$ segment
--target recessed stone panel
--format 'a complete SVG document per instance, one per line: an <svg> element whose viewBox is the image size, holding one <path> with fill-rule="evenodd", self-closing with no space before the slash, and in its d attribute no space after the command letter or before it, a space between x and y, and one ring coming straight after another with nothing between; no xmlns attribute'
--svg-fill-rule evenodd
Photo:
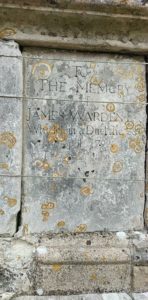
<svg viewBox="0 0 148 300"><path fill-rule="evenodd" d="M1 98L0 101L0 121L1 119L0 126L0 175L21 175L21 170L22 148L22 100L20 99Z"/></svg>
<svg viewBox="0 0 148 300"><path fill-rule="evenodd" d="M143 203L144 187L142 181L138 182L117 180L99 180L68 178L55 178L51 179L44 177L29 177L24 179L24 195L22 215L22 220L24 233L42 232L60 232L64 231L81 232L87 232L99 230L114 230L112 231L135 229L142 229L143 225Z"/></svg>
<svg viewBox="0 0 148 300"><path fill-rule="evenodd" d="M1 175L0 180L0 234L13 235L16 231L16 221L17 213L19 212L20 208L21 188L21 179L18 177L2 177Z"/></svg>

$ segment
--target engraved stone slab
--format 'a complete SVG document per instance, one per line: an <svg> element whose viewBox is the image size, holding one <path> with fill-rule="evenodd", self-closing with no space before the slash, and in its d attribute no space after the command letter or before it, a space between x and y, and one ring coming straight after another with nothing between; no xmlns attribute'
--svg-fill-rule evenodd
<svg viewBox="0 0 148 300"><path fill-rule="evenodd" d="M17 177L7 177L1 176L0 179L0 229L0 234L4 234L13 235L16 231L16 218L17 214L20 209L21 186L21 179Z"/></svg>
<svg viewBox="0 0 148 300"><path fill-rule="evenodd" d="M126 230L143 228L144 188L145 135L146 114L145 109L145 69L142 59L104 55L96 55L66 54L62 52L47 52L40 57L36 54L27 55L25 67L26 77L25 123L24 132L25 132L24 159L25 163L23 169L25 177L30 176L24 180L23 223L29 232L55 231L75 231L79 232L101 230ZM34 219L34 215L41 220L41 224Z"/></svg>
<svg viewBox="0 0 148 300"><path fill-rule="evenodd" d="M0 96L4 96L21 97L22 95L22 62L21 53L18 46L15 42L11 41L7 42L2 42L1 40L0 45Z"/></svg>
<svg viewBox="0 0 148 300"><path fill-rule="evenodd" d="M144 164L145 142L145 111L141 104L124 104L88 103L72 101L68 102L64 100L60 101L29 99L26 104L25 118L26 120L25 132L26 136L25 153L25 160L24 171L26 176L30 175L49 176L54 177L54 175L68 177L108 178L113 180L119 178L140 180L144 179Z"/></svg>
<svg viewBox="0 0 148 300"><path fill-rule="evenodd" d="M141 103L145 102L145 67L141 64L144 62L142 58L131 58L115 55L101 55L73 54L62 52L55 52L51 51L40 55L36 53L26 59L26 97L53 99L66 100L70 103L71 100L80 101L115 102L128 102ZM28 56L25 51L25 56Z"/></svg>
<svg viewBox="0 0 148 300"><path fill-rule="evenodd" d="M22 134L21 130L22 124L22 100L20 99L0 98L0 121L1 119L0 126L0 175L21 175L21 166L22 146Z"/></svg>

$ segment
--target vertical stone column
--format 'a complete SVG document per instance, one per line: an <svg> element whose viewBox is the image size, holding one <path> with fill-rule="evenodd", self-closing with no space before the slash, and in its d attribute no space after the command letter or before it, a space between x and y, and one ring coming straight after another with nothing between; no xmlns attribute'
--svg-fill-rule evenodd
<svg viewBox="0 0 148 300"><path fill-rule="evenodd" d="M7 42L1 41L0 44L0 107L1 105L0 114L0 224L1 222L0 231L0 235L12 235L16 232L17 220L17 215L20 209L21 187L21 171L22 149L22 92L23 88L22 79L22 60L21 53L17 44L12 41Z"/></svg>

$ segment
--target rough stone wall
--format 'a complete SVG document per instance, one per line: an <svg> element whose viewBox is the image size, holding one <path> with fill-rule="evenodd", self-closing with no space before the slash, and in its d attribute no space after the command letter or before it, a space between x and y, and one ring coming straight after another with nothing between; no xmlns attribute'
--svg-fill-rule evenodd
<svg viewBox="0 0 148 300"><path fill-rule="evenodd" d="M0 99L1 103L0 116L1 120L0 127L0 217L1 221L0 230L0 294L2 299L60 299L43 296L72 294L61 299L114 299L146 299L148 287L148 236L146 231L147 219L147 204L144 191L145 181L144 167L145 155L145 131L146 121L145 106L146 98L145 69L144 58L117 56L88 55L69 54L37 50L35 52L27 49L21 53L18 46L15 42L0 42ZM51 130L53 125L45 114L46 110L50 110L48 76L52 69L52 63L49 64L49 59L54 60L54 70L53 77L59 76L57 83L52 84L52 98L56 97L60 113L64 105L64 112L68 112L67 104L60 103L62 92L65 100L70 96L74 81L74 77L68 81L69 90L64 91L64 84L58 85L66 69L71 75L71 64L64 65L64 56L71 55L69 59L74 64L81 61L81 67L88 67L90 63L92 69L96 68L96 74L95 78L91 76L91 91L96 91L96 85L103 89L97 76L98 72L106 79L109 73L109 78L114 78L118 72L116 79L120 81L120 89L113 92L111 85L109 90L110 98L99 94L90 96L91 101L102 99L98 107L92 102L90 108L88 103L84 104L83 110L102 112L102 119L106 116L105 110L109 109L114 122L119 121L120 137L107 135L104 141L102 156L95 158L94 165L92 160L85 166L81 160L81 173L78 183L71 185L70 181L63 181L61 174L61 163L65 177L78 177L77 164L75 160L71 162L70 169L67 160L61 160L62 151L58 143L66 137L62 127ZM75 101L85 100L86 94L82 86L83 81L78 81L81 86L81 93L72 92ZM84 132L85 140L88 150L85 157L91 153L90 140ZM103 200L101 214L96 202L100 192ZM88 179L88 166L97 172L94 178ZM33 109L34 122L29 123L29 115L25 111ZM106 186L96 179L102 177L103 182L113 179L113 183ZM35 133L32 128L37 129L39 124L44 126L43 131ZM77 152L77 146L67 150L68 155ZM126 95L127 87L123 90L128 81L131 93ZM52 190L57 183L58 179L60 190ZM46 162L43 155L45 145L47 150ZM37 108L44 113L38 119ZM74 106L76 112L82 113L79 106ZM67 121L62 124L67 133ZM54 123L60 122L60 118L56 116ZM79 76L84 77L84 73L79 69ZM102 166L96 164L99 159L103 162ZM49 162L54 163L54 168L49 168ZM40 139L39 146L31 148ZM103 63L108 61L107 72ZM108 192L107 196L103 194L103 187ZM53 182L53 186L49 186L51 175ZM74 126L82 126L78 120ZM84 155L84 150L78 152L80 156ZM126 167L122 169L120 161L124 163ZM87 294L89 295L73 296L73 294ZM66 196L61 196L64 187ZM102 174L106 163L106 173ZM115 67L110 64L119 62ZM52 156L49 150L49 143L52 151ZM126 189L122 195L122 186ZM88 119L82 121L87 125ZM98 155L97 146L94 153ZM62 206L58 205L62 198ZM117 165L114 155L117 155ZM76 210L75 202L79 204ZM105 221L107 226L102 228ZM115 192L119 188L118 196ZM98 294L111 292L112 294ZM122 203L118 202L121 196ZM68 205L70 200L73 206ZM85 206L81 207L82 200ZM107 145L112 145L108 150ZM119 148L123 153L118 153ZM112 216L116 210L116 216ZM127 149L126 145L132 146ZM45 84L44 89L41 83ZM57 94L57 84L59 89ZM118 183L122 180L122 185ZM88 204L92 201L93 205ZM45 139L48 138L48 144Z"/></svg>

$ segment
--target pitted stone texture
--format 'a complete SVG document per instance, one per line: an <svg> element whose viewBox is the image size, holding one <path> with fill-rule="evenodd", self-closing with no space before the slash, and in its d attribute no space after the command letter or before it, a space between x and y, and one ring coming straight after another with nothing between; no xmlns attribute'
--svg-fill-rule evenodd
<svg viewBox="0 0 148 300"><path fill-rule="evenodd" d="M2 41L1 39L0 44L0 56L7 57L21 57L21 53L19 47L19 46L16 42L12 41Z"/></svg>
<svg viewBox="0 0 148 300"><path fill-rule="evenodd" d="M26 96L35 98L61 100L59 101L67 100L70 105L72 100L81 102L84 101L90 103L95 102L112 103L117 102L132 103L130 102L139 103L144 103L146 90L145 83L145 67L143 58L132 58L114 55L101 55L73 54L62 52L55 52L43 52L30 55L25 59L26 63ZM25 51L25 57L27 54Z"/></svg>
<svg viewBox="0 0 148 300"><path fill-rule="evenodd" d="M56 264L48 265L38 264L35 271L34 277L34 281L36 290L42 288L44 295L52 293L56 290L60 294L68 291L71 293L78 292L82 293L85 292L107 291L106 292L124 291L127 292L130 288L130 276L131 270L130 265L84 265L68 265Z"/></svg>
<svg viewBox="0 0 148 300"><path fill-rule="evenodd" d="M147 292L148 286L148 266L135 266L133 270L133 281L134 291L137 292Z"/></svg>
<svg viewBox="0 0 148 300"><path fill-rule="evenodd" d="M117 236L122 233L114 234L110 234L104 233L102 234L87 234L83 235L81 234L74 236L54 236L53 238L43 237L40 238L40 243L37 245L35 255L37 261L44 264L55 263L65 263L69 262L74 263L94 263L99 264L110 263L126 263L131 261L131 249L127 234L121 239Z"/></svg>
<svg viewBox="0 0 148 300"><path fill-rule="evenodd" d="M144 105L139 104L107 104L86 102L66 101L39 100L31 99L27 101L25 113L26 124L25 129L25 155L24 176L32 175L47 176L53 177L56 176L68 177L93 178L91 179L100 178L114 180L120 178L128 180L144 180L145 176L144 171L145 141L145 123L146 117ZM114 110L112 113L107 110Z"/></svg>
<svg viewBox="0 0 148 300"><path fill-rule="evenodd" d="M140 265L138 264L148 265L148 234L146 233L136 232L135 235L135 237L133 237L134 256L134 260L135 264Z"/></svg>
<svg viewBox="0 0 148 300"><path fill-rule="evenodd" d="M21 179L18 177L2 177L1 175L0 180L0 229L0 234L11 235L13 235L16 231L16 221L17 215L20 209L21 188Z"/></svg>
<svg viewBox="0 0 148 300"><path fill-rule="evenodd" d="M9 299L8 297L14 296L22 293L31 294L33 293L32 286L31 277L33 266L33 256L34 246L26 242L25 241L5 238L6 239L0 239L0 280L0 294L4 294L3 295L2 299Z"/></svg>
<svg viewBox="0 0 148 300"><path fill-rule="evenodd" d="M132 294L134 300L148 300L148 292L144 292L146 293L136 293Z"/></svg>
<svg viewBox="0 0 148 300"><path fill-rule="evenodd" d="M138 229L143 227L143 201L141 197L144 192L143 182L125 181L109 181L84 179L67 178L55 178L51 179L43 177L29 177L24 179L24 191L22 217L22 225L27 227L28 233L47 232L59 232L63 231L82 232L90 232L98 230L111 230L113 231L133 229Z"/></svg>
<svg viewBox="0 0 148 300"><path fill-rule="evenodd" d="M2 42L1 40L0 45L0 96L23 97L22 96L22 62L21 53L16 43L12 42Z"/></svg>
<svg viewBox="0 0 148 300"><path fill-rule="evenodd" d="M22 100L20 99L12 98L14 99L6 98L1 98L0 101L0 121L1 119L0 128L0 175L9 175L20 176L21 174L21 168L22 146Z"/></svg>
<svg viewBox="0 0 148 300"><path fill-rule="evenodd" d="M21 296L13 299L20 300L131 300L130 296L124 293L109 293L107 294L83 294L79 295L61 296L40 296L42 297L36 296Z"/></svg>

